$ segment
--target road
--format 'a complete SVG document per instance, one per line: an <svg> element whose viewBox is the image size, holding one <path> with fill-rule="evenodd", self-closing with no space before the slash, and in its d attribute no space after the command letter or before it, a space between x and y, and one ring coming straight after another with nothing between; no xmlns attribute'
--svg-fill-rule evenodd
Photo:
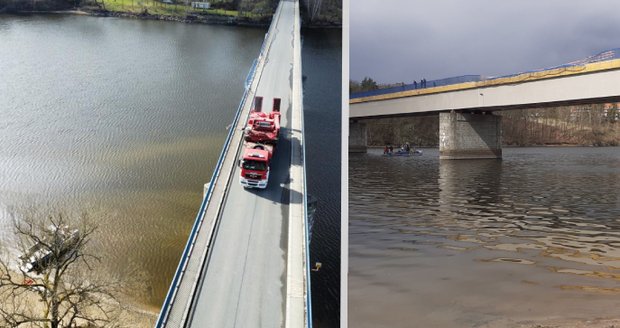
<svg viewBox="0 0 620 328"><path fill-rule="evenodd" d="M294 1L282 1L277 23L274 30L274 36L265 67L258 85L256 95L264 97L263 110L270 111L273 97L281 97L281 135L272 163L268 188L264 190L245 190L239 183L239 168L235 168L234 177L226 197L222 214L210 255L206 262L203 277L198 286L199 290L190 314L189 327L283 327L285 318L288 228L289 208L289 168L291 161L291 145L290 132L293 60Z"/></svg>

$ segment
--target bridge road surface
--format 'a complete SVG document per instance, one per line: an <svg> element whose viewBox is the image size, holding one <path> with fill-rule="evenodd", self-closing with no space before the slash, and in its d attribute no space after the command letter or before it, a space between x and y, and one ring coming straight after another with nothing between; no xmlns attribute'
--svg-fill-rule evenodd
<svg viewBox="0 0 620 328"><path fill-rule="evenodd" d="M190 327L283 327L285 322L289 201L289 168L291 160L291 148L290 133L293 62L293 44L295 9L293 1L281 1L281 13L275 26L271 49L255 95L263 97L263 111L271 111L273 97L281 98L281 135L274 154L267 190L245 189L239 184L239 167L236 168L225 200L222 214L211 253L188 320Z"/></svg>

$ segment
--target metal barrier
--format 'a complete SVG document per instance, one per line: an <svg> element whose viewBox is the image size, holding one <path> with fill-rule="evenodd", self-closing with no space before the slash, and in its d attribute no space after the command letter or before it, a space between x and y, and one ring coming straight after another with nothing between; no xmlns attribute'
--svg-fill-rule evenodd
<svg viewBox="0 0 620 328"><path fill-rule="evenodd" d="M162 328L166 322L172 301L178 288L179 283L183 276L187 260L190 254L198 232L203 220L205 208L209 204L215 183L216 179L219 175L224 158L229 148L231 140L235 130L235 126L237 125L245 102L250 92L249 87L254 79L258 62L265 57L268 52L269 48L265 43L270 43L270 34L273 28L270 26L260 50L259 57L253 63L245 82L244 93L237 110L232 124L219 157L211 179L212 182L209 187L201 204L201 206L191 230L188 240L183 252L172 282L161 309L155 325L156 328Z"/></svg>
<svg viewBox="0 0 620 328"><path fill-rule="evenodd" d="M310 235L309 230L308 207L308 194L307 187L306 166L306 157L305 138L302 147L303 172L304 182L304 210L306 249L306 275L307 285L306 296L308 328L313 328L312 313L311 285L311 281L310 268L311 267L310 260ZM305 131L305 127L303 109L303 92L301 92L302 96L301 102L302 106L301 123L302 131Z"/></svg>
<svg viewBox="0 0 620 328"><path fill-rule="evenodd" d="M400 86L374 90L361 92L352 93L349 98L352 99L373 96L393 93L412 90L420 89L424 88L421 83L416 82L411 84L404 84ZM464 76L453 77L441 79L426 81L426 88L434 87L467 82L479 81L483 78L479 75L462 75Z"/></svg>
<svg viewBox="0 0 620 328"><path fill-rule="evenodd" d="M159 328L163 326L166 322L172 301L178 288L179 283L183 276L187 260L190 254L198 232L203 220L205 207L209 204L215 183L211 183L206 193L189 236L188 241L185 247L179 264L176 271L170 288L167 294L159 314L155 327ZM254 61L247 78L245 82L245 90L227 137L214 171L211 181L214 182L219 175L224 158L229 148L232 137L234 132L234 128L238 123L245 102L250 92L249 87L254 79L258 62L265 58L269 52L271 41L271 37L275 24L272 23L265 36L258 58ZM278 20L280 16L279 8L274 14L274 18Z"/></svg>
<svg viewBox="0 0 620 328"><path fill-rule="evenodd" d="M483 77L480 75L466 75L441 79L426 81L425 87L422 87L421 83L404 84L400 86L361 92L351 93L350 95L350 99L360 98L387 94L411 90L442 86L468 82L476 82L484 80L491 80L516 76L523 74L533 73L564 68L568 69L585 65L586 64L615 59L620 58L620 48L615 48L613 49L607 50L580 60L552 67L533 70L512 74L493 77Z"/></svg>
<svg viewBox="0 0 620 328"><path fill-rule="evenodd" d="M610 60L616 59L620 58L620 48L615 48L613 49L607 50L580 60L575 61L568 63L546 68L531 70L518 73L487 78L487 80L491 80L496 79L517 76L523 74L542 72L544 71L551 70L566 68L567 69L581 66L592 63Z"/></svg>
<svg viewBox="0 0 620 328"><path fill-rule="evenodd" d="M307 306L306 311L307 328L313 328L312 309L311 271L310 252L310 234L309 229L308 206L307 176L306 175L306 154L305 139L304 137L301 144L302 148L303 178L303 194L304 216L304 225L305 229L304 234L306 250L306 260L305 258L306 266L306 299L305 301ZM299 96L300 109L301 113L301 131L305 133L305 120L303 106L303 79L302 79L298 96ZM300 49L296 50L300 52L299 74L302 75L301 44L301 39L298 44ZM297 15L296 20L299 21L299 9L297 6ZM299 0L296 5L299 6Z"/></svg>
<svg viewBox="0 0 620 328"><path fill-rule="evenodd" d="M169 290L163 304L157 321L155 327L161 328L164 326L171 302L171 301L175 294L179 282L182 277L185 267L186 262L198 231L198 228L201 224L205 209L210 200L212 194L214 183L211 183L206 193L189 236L188 241L185 247L178 267ZM250 90L246 87L243 96L228 134L223 148L221 152L213 174L211 180L214 181L219 174L224 157L227 151L234 132L234 128L237 124L245 101ZM255 71L255 65L248 76L253 78Z"/></svg>

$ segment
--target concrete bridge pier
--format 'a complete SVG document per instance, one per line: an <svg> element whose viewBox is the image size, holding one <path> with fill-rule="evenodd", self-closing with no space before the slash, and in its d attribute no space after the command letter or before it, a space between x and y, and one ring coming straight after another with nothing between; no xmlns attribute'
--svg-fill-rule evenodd
<svg viewBox="0 0 620 328"><path fill-rule="evenodd" d="M495 115L489 112L483 112L463 113L452 111L450 112L441 112L439 115L439 137L440 159L496 159L502 157L501 140L501 116Z"/></svg>
<svg viewBox="0 0 620 328"><path fill-rule="evenodd" d="M349 126L349 153L367 153L367 130L366 123L355 121L350 121Z"/></svg>

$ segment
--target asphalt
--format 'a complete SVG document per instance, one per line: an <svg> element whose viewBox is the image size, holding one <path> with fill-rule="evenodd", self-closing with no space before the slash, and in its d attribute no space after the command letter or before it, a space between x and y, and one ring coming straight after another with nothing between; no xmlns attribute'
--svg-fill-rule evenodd
<svg viewBox="0 0 620 328"><path fill-rule="evenodd" d="M264 190L244 189L239 183L239 168L236 168L224 204L223 210L210 254L205 264L203 277L199 284L188 326L197 327L283 327L285 319L288 227L289 209L289 170L291 159L291 144L290 135L293 55L294 16L294 2L283 1L277 24L273 30L274 36L264 69L255 94L263 97L263 110L270 111L274 97L282 98L281 136L272 162L268 187Z"/></svg>

